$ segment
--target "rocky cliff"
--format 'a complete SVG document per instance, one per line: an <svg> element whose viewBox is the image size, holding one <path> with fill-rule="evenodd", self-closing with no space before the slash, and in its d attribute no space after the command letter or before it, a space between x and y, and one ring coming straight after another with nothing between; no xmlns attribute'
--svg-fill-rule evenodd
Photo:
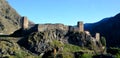
<svg viewBox="0 0 120 58"><path fill-rule="evenodd" d="M78 33L80 32L73 32L75 31L71 32L59 29L50 29L52 30L47 30L40 32L35 32L31 33L28 37L24 38L19 41L18 40L19 45L20 45L24 47L34 53L37 54L45 53L46 52L51 51L55 48L59 50L56 51L60 52L61 51L65 52L63 51L70 52L63 49L66 49L66 46L64 45L68 45L66 44L71 45L72 43L72 45L81 47L82 48L83 47L89 50L94 51L93 53L103 53L101 52L105 49L102 49L103 45L102 47L101 41L96 41L96 39L90 35L89 35L84 32ZM61 49L62 47L62 51ZM79 49L81 50L83 49ZM74 50L73 52L75 52Z"/></svg>
<svg viewBox="0 0 120 58"><path fill-rule="evenodd" d="M10 6L6 0L0 0L0 33L3 34L1 33L5 34L9 34L13 32L19 28L20 28L20 20L21 16Z"/></svg>

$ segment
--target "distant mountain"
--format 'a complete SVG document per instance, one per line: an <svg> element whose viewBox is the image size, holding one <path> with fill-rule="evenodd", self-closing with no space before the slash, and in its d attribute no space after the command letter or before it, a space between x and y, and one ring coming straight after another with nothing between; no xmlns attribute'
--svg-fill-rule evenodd
<svg viewBox="0 0 120 58"><path fill-rule="evenodd" d="M89 32L94 36L96 32L98 32L102 35L100 36L104 36L106 38L107 42L107 46L120 47L119 43L120 45L120 13L118 14L113 17L105 18L98 22L89 24L85 24L85 30L91 31Z"/></svg>

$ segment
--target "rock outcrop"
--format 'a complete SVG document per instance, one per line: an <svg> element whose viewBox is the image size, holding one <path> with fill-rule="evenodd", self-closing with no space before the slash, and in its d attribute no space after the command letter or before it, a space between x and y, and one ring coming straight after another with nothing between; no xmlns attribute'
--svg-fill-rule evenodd
<svg viewBox="0 0 120 58"><path fill-rule="evenodd" d="M62 47L66 44L70 44L75 45L80 47L84 47L90 50L97 51L93 53L97 53L101 51L102 51L102 46L101 42L96 40L95 38L90 35L89 35L84 32L79 33L81 32L71 32L59 29L50 29L52 30L47 30L40 32L35 32L31 33L28 37L21 39L18 43L22 46L23 46L27 49L34 53L39 54L44 53L55 48L61 49L60 48Z"/></svg>
<svg viewBox="0 0 120 58"><path fill-rule="evenodd" d="M16 30L20 28L20 22L21 16L10 6L6 0L0 0L0 33L3 34L1 33L6 34L10 34Z"/></svg>
<svg viewBox="0 0 120 58"><path fill-rule="evenodd" d="M3 56L10 55L14 55L19 52L20 48L18 45L18 44L11 40L0 39L0 57Z"/></svg>

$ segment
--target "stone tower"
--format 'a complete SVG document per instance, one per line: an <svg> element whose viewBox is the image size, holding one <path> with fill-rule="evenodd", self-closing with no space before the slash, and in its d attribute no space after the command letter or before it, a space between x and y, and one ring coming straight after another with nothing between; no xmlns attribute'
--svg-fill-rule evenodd
<svg viewBox="0 0 120 58"><path fill-rule="evenodd" d="M100 39L100 33L96 33L95 37L96 35L96 40L99 41Z"/></svg>
<svg viewBox="0 0 120 58"><path fill-rule="evenodd" d="M27 17L24 16L24 18L23 16L21 20L22 24L22 29L27 29L28 27L29 22L28 21Z"/></svg>
<svg viewBox="0 0 120 58"><path fill-rule="evenodd" d="M77 25L80 32L83 32L84 30L84 25L82 21L79 21Z"/></svg>

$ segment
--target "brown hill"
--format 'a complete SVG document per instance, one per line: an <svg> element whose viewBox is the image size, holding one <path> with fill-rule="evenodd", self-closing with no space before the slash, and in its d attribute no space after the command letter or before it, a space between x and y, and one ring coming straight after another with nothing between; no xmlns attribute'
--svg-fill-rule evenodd
<svg viewBox="0 0 120 58"><path fill-rule="evenodd" d="M6 0L0 0L0 33L3 34L9 34L13 32L19 28L20 28L20 20L21 16L10 6Z"/></svg>

